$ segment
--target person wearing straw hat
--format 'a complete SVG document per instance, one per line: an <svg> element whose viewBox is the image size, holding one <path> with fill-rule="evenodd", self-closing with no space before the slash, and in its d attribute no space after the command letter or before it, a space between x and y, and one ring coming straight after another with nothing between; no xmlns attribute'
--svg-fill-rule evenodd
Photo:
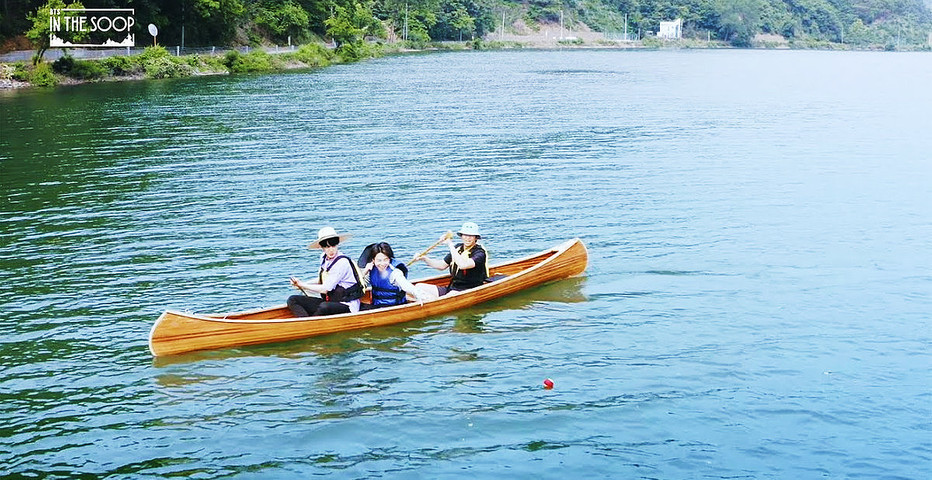
<svg viewBox="0 0 932 480"><path fill-rule="evenodd" d="M472 222L465 222L457 233L462 238L462 243L454 245L452 239L446 238L445 242L450 250L443 260L422 256L417 260L423 260L425 264L432 268L439 270L450 269L451 277L450 284L446 287L427 284L420 284L416 286L431 298L442 296L452 291L462 291L482 285L488 277L487 261L487 254L485 250L478 242L481 238L480 231L478 225Z"/></svg>
<svg viewBox="0 0 932 480"><path fill-rule="evenodd" d="M359 311L363 288L354 262L339 251L338 245L352 236L346 234L340 235L332 226L319 229L317 240L309 245L308 249L319 249L323 250L317 283L306 283L294 277L290 279L292 285L302 291L304 295L293 295L288 298L287 304L292 313L297 317L329 315ZM309 291L320 295L308 296Z"/></svg>

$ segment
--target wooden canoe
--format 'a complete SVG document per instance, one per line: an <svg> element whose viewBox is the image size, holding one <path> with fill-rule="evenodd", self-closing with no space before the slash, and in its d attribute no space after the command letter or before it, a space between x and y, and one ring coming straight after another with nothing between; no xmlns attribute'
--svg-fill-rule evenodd
<svg viewBox="0 0 932 480"><path fill-rule="evenodd" d="M455 292L423 304L413 303L353 313L316 317L295 318L285 305L245 312L222 315L206 315L167 311L160 316L149 333L149 349L157 357L189 352L293 340L332 333L395 324L447 313L511 294L541 284L582 274L587 267L588 255L584 245L578 237L552 248L524 258L491 266L489 275L505 277L467 291ZM445 285L449 283L449 275L441 275L412 282Z"/></svg>

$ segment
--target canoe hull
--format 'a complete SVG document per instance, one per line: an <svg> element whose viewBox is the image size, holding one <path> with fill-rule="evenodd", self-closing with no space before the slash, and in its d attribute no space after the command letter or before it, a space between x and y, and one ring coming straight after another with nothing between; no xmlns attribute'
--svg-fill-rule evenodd
<svg viewBox="0 0 932 480"><path fill-rule="evenodd" d="M152 327L149 337L149 349L154 356L165 356L195 351L287 341L351 330L371 328L416 320L438 315L465 308L549 282L582 274L587 266L588 257L585 245L578 239L573 239L553 248L525 258L493 266L489 271L494 275L498 273L508 275L503 279L463 292L452 293L421 305L414 303L374 310L321 317L295 318L285 306L225 315L202 315L169 311L164 312ZM447 283L450 277L444 275L416 281L440 285Z"/></svg>

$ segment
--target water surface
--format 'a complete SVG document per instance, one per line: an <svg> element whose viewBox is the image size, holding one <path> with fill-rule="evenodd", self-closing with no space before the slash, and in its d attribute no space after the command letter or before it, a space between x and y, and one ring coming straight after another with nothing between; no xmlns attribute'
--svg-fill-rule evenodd
<svg viewBox="0 0 932 480"><path fill-rule="evenodd" d="M95 84L0 95L0 308L0 464L10 477L85 478L193 477L290 478L332 474L339 478L784 478L926 478L931 461L932 312L932 137L929 133L932 67L927 54L754 51L533 51L413 55L278 75ZM523 256L578 235L590 249L588 274L444 317L369 331L153 360L145 346L149 328L164 308L208 312L243 310L280 303L289 294L288 275L311 277L316 260L304 247L324 224L356 234L345 250L354 257L366 244L385 239L405 259L466 219L478 222L493 260ZM547 376L557 383L553 391L540 388Z"/></svg>

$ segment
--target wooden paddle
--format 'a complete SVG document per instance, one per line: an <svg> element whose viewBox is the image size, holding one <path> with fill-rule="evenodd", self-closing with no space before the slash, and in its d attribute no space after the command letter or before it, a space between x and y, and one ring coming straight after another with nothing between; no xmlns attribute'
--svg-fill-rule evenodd
<svg viewBox="0 0 932 480"><path fill-rule="evenodd" d="M407 263L407 265L411 265L416 261L423 257L433 249L443 243L452 238L453 238L453 231L447 231L442 238L420 253L415 255L412 260Z"/></svg>

